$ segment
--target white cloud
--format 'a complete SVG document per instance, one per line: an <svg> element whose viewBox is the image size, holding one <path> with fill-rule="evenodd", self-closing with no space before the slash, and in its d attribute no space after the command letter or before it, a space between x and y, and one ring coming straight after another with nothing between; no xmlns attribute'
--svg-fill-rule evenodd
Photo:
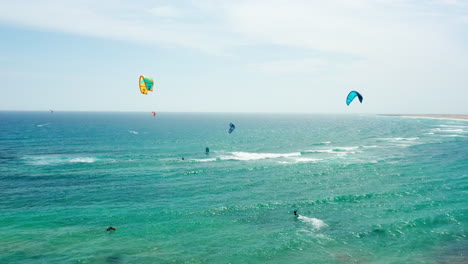
<svg viewBox="0 0 468 264"><path fill-rule="evenodd" d="M183 14L180 10L174 7L165 6L157 7L147 10L143 9L138 5L130 1L121 1L117 2L111 1L59 1L51 0L33 1L19 0L17 1L0 1L0 20L6 23L35 28L65 32L75 34L136 42L164 47L173 46L196 49L211 53L222 53L221 47L228 41L221 39L217 39L210 36L217 34L217 28L182 20L160 20L161 16L175 18ZM144 15L150 13L155 15Z"/></svg>
<svg viewBox="0 0 468 264"><path fill-rule="evenodd" d="M331 0L326 2L273 0L269 1L260 0L245 2L231 6L229 16L230 24L237 32L247 35L255 41L293 47L312 49L328 52L348 53L360 56L376 56L391 53L420 53L423 47L437 49L439 44L445 39L445 32L433 27L425 21L417 21L409 14L398 12L397 6L384 4L373 4L377 1L341 1Z"/></svg>
<svg viewBox="0 0 468 264"><path fill-rule="evenodd" d="M359 56L385 57L389 54L400 56L414 55L425 56L429 52L433 52L446 45L450 33L444 25L429 18L414 15L420 13L436 13L440 11L422 8L430 4L412 4L412 1L368 0L345 1L339 0L320 1L316 0L257 0L226 2L213 0L197 1L185 1L183 7L144 1L138 4L128 0L112 1L99 1L18 0L0 2L0 21L23 26L54 30L90 36L130 41L162 46L174 46L197 49L213 53L221 53L229 51L233 46L259 45L276 45L317 50L327 52L347 53ZM148 9L141 7L150 5Z"/></svg>
<svg viewBox="0 0 468 264"><path fill-rule="evenodd" d="M419 16L424 12L443 12L438 10L432 11L429 4L414 4L410 1L372 1L368 0L352 1L341 1L337 0L321 1L254 0L233 3L228 10L228 17L230 25L236 32L249 38L252 42L318 51L325 54L335 54L323 64L330 65L340 63L336 58L342 55L352 56L361 60L357 69L354 64L347 65L350 79L361 78L364 70L375 74L365 79L374 81L399 80L405 81L417 79L422 80L423 76L430 78L427 74L433 71L446 76L453 75L453 69L461 69L460 57L467 57L466 44L459 41L457 32L452 29L455 20L448 16ZM277 72L288 67L301 71L313 62L300 59L296 65L291 61L273 61L254 65L248 65L248 70Z"/></svg>

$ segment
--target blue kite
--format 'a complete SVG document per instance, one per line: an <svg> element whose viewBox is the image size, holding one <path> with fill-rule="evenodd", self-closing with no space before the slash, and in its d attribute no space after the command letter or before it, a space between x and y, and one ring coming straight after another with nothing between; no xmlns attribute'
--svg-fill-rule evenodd
<svg viewBox="0 0 468 264"><path fill-rule="evenodd" d="M231 133L235 130L236 127L235 126L233 123L230 123L230 127L228 132Z"/></svg>
<svg viewBox="0 0 468 264"><path fill-rule="evenodd" d="M346 99L346 104L349 106L353 100L354 100L357 96L360 102L361 104L363 100L363 97L359 92L355 91L351 91L348 95Z"/></svg>

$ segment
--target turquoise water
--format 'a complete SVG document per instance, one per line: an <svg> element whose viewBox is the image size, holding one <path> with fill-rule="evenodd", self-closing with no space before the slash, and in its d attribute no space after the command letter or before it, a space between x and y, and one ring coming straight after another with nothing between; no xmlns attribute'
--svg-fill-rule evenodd
<svg viewBox="0 0 468 264"><path fill-rule="evenodd" d="M0 112L0 263L468 263L468 243L468 121L349 115L211 114L159 113L156 119L149 113ZM238 127L231 135L227 133L231 121ZM118 229L113 232L105 231L110 225ZM296 218L292 212L297 209L300 216Z"/></svg>

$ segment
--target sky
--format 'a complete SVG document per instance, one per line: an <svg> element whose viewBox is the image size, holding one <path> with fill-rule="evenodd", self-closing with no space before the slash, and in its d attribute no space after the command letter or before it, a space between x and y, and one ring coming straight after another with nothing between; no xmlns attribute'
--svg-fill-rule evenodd
<svg viewBox="0 0 468 264"><path fill-rule="evenodd" d="M14 0L0 0L0 110L69 111L242 112L309 113L468 114L468 0L209 0ZM141 74L155 79L155 91L145 96L139 92L138 79ZM353 102L349 107L345 103L346 95L353 90L359 91L364 97L363 103Z"/></svg>

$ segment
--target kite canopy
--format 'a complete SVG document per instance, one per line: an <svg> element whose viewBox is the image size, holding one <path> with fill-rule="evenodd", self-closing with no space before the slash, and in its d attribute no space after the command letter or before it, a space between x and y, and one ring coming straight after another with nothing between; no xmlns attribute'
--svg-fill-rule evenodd
<svg viewBox="0 0 468 264"><path fill-rule="evenodd" d="M228 132L231 133L235 130L236 127L235 126L233 123L230 123L230 127Z"/></svg>
<svg viewBox="0 0 468 264"><path fill-rule="evenodd" d="M142 94L148 94L148 91L153 91L153 87L154 83L152 78L145 76L141 75L139 79L139 84L140 90Z"/></svg>
<svg viewBox="0 0 468 264"><path fill-rule="evenodd" d="M156 112L152 112L154 118L155 116L156 118Z"/></svg>
<svg viewBox="0 0 468 264"><path fill-rule="evenodd" d="M358 98L361 104L363 100L363 97L359 92L355 91L351 91L348 95L346 101L346 105L347 103L348 107L355 98L355 97L359 97Z"/></svg>

